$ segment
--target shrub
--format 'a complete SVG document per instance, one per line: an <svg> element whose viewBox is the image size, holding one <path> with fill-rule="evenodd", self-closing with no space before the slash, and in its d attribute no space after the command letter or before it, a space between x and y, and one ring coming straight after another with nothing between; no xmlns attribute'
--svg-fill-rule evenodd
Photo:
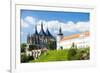
<svg viewBox="0 0 100 73"><path fill-rule="evenodd" d="M33 60L33 57L31 56L27 56L26 54L22 54L21 57L21 63L30 62L28 61Z"/></svg>
<svg viewBox="0 0 100 73"><path fill-rule="evenodd" d="M68 52L68 60L75 60L76 59L77 49L69 49Z"/></svg>
<svg viewBox="0 0 100 73"><path fill-rule="evenodd" d="M26 48L27 45L24 43L22 43L21 46L21 52L25 52Z"/></svg>
<svg viewBox="0 0 100 73"><path fill-rule="evenodd" d="M23 62L21 63L28 62L28 56L25 54L21 54L21 62Z"/></svg>
<svg viewBox="0 0 100 73"><path fill-rule="evenodd" d="M90 53L88 52L90 52L88 48L84 49L79 52L79 59L82 60L86 60L90 58Z"/></svg>
<svg viewBox="0 0 100 73"><path fill-rule="evenodd" d="M76 57L76 60L88 60L90 57L90 53L89 48L80 48L82 49L77 49L77 53L75 57Z"/></svg>

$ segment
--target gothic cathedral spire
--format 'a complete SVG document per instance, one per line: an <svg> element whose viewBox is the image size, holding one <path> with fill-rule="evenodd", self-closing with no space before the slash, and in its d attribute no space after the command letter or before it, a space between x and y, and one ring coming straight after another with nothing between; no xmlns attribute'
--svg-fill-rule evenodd
<svg viewBox="0 0 100 73"><path fill-rule="evenodd" d="M41 21L41 29L39 33L39 35L43 35L46 36L46 34L43 29L43 23Z"/></svg>
<svg viewBox="0 0 100 73"><path fill-rule="evenodd" d="M35 34L38 35L37 28L36 24L35 27Z"/></svg>
<svg viewBox="0 0 100 73"><path fill-rule="evenodd" d="M41 30L43 30L43 22L41 22Z"/></svg>

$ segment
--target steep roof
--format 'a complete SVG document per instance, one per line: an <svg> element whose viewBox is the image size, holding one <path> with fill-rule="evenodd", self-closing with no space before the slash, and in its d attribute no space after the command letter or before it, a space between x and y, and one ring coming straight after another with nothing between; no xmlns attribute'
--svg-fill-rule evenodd
<svg viewBox="0 0 100 73"><path fill-rule="evenodd" d="M39 33L39 35L47 36L46 35L46 34L43 29L43 23L41 23L41 29Z"/></svg>
<svg viewBox="0 0 100 73"><path fill-rule="evenodd" d="M37 26L35 26L35 31L34 35L38 35L37 28Z"/></svg>
<svg viewBox="0 0 100 73"><path fill-rule="evenodd" d="M62 27L60 27L58 35L63 35L61 28Z"/></svg>
<svg viewBox="0 0 100 73"><path fill-rule="evenodd" d="M49 31L47 27L46 34L48 36L53 37Z"/></svg>

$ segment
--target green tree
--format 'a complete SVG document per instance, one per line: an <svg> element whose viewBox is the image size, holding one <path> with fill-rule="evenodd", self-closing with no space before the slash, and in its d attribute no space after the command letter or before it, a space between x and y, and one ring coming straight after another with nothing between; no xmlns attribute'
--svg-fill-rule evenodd
<svg viewBox="0 0 100 73"><path fill-rule="evenodd" d="M31 51L38 48L37 47L36 45L35 45L29 45L29 51Z"/></svg>
<svg viewBox="0 0 100 73"><path fill-rule="evenodd" d="M71 48L68 50L68 59L71 60L76 60L77 58L76 57L77 51L77 47L73 41Z"/></svg>
<svg viewBox="0 0 100 73"><path fill-rule="evenodd" d="M28 56L25 54L21 54L21 62L23 62L21 63L28 62Z"/></svg>
<svg viewBox="0 0 100 73"><path fill-rule="evenodd" d="M76 46L74 42L73 41L71 48L76 49L77 49L77 44Z"/></svg>
<svg viewBox="0 0 100 73"><path fill-rule="evenodd" d="M22 43L21 46L21 52L25 52L26 47L27 47L26 43Z"/></svg>
<svg viewBox="0 0 100 73"><path fill-rule="evenodd" d="M48 49L53 50L55 49L55 45L56 45L55 41L48 41L47 45Z"/></svg>
<svg viewBox="0 0 100 73"><path fill-rule="evenodd" d="M21 54L21 61L22 63L29 62L29 61L34 59L33 58L32 56L28 56L24 53L25 54Z"/></svg>
<svg viewBox="0 0 100 73"><path fill-rule="evenodd" d="M76 60L77 58L76 59L77 49L69 49L68 52L68 60Z"/></svg>

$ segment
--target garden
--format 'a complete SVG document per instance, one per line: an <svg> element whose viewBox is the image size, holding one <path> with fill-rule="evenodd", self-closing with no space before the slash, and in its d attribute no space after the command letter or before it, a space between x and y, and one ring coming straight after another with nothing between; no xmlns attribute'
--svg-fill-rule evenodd
<svg viewBox="0 0 100 73"><path fill-rule="evenodd" d="M32 56L28 56L24 53L25 54L21 54L21 62L23 63L27 62L31 63L38 62L45 62L58 61L69 61L82 60L89 60L90 58L90 48L79 48L81 49L73 48L69 48L71 49L67 49L55 50L47 50L46 52L42 52L40 56L36 59L33 59Z"/></svg>

